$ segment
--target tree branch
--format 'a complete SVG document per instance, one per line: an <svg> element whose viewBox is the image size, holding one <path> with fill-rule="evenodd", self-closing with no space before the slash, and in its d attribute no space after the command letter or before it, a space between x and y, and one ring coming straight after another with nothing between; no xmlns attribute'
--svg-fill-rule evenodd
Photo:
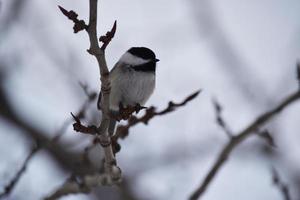
<svg viewBox="0 0 300 200"><path fill-rule="evenodd" d="M106 62L105 55L105 49L113 37L116 31L116 20L111 30L105 36L101 36L100 41L104 43L100 49L97 36L97 8L98 0L89 0L89 25L85 28L88 34L90 42L90 47L88 50L89 53L95 57L98 63L100 74L101 85L102 103L101 107L102 115L101 121L99 127L91 126L86 127L81 124L80 121L73 116L76 122L74 125L74 130L79 132L91 134L93 132L100 139L102 146L104 150L105 160L105 173L108 173L111 177L112 180L121 179L121 171L117 165L115 157L112 149L111 140L107 130L110 121L109 102L110 87L109 72ZM67 11L63 8L59 6L60 9L63 13L65 15L75 23L75 27L78 22L77 15L74 11Z"/></svg>
<svg viewBox="0 0 300 200"><path fill-rule="evenodd" d="M187 97L180 103L175 103L171 101L169 102L167 107L161 111L156 111L156 108L152 106L151 107L146 109L145 113L142 117L138 118L134 116L129 117L127 125L119 125L117 128L116 132L112 138L112 141L115 153L119 151L115 151L120 149L118 143L118 139L123 139L128 136L130 128L140 123L148 124L150 120L156 116L159 116L167 114L176 110L176 109L185 105L190 101L197 97L201 90L200 90L193 93ZM132 108L134 109L131 109L131 113L135 111L137 109L133 107Z"/></svg>
<svg viewBox="0 0 300 200"><path fill-rule="evenodd" d="M212 167L209 171L208 173L199 187L194 191L190 197L190 200L195 200L199 198L204 193L211 182L216 175L224 164L230 155L233 149L241 143L252 134L255 134L258 129L269 121L276 115L291 104L292 103L299 99L300 99L300 91L296 91L296 92L290 95L286 98L276 107L265 113L260 116L241 132L235 136L233 136L229 142L225 145L221 151Z"/></svg>
<svg viewBox="0 0 300 200"><path fill-rule="evenodd" d="M115 167L119 169L117 166L116 160L113 152L111 143L109 135L107 131L110 119L109 112L109 100L110 88L109 71L106 62L104 49L100 49L98 42L96 25L97 27L97 6L98 0L90 0L90 5L89 26L87 31L89 36L90 42L90 48L88 52L96 57L98 64L100 72L101 87L101 91L103 104L101 105L102 115L100 126L98 127L98 131L99 137L102 143L106 143L110 145L103 146L105 158L105 172L108 173L115 179L121 178L121 170L113 170ZM116 30L116 21L113 26ZM106 43L106 47L111 39Z"/></svg>

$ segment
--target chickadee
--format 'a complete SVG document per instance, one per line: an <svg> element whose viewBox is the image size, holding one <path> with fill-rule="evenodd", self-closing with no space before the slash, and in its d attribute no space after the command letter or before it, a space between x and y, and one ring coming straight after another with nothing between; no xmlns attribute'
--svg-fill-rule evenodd
<svg viewBox="0 0 300 200"><path fill-rule="evenodd" d="M132 47L126 52L121 57L110 72L109 76L111 84L110 99L109 105L111 112L117 114L119 110L119 106L121 105L125 107L130 106L135 106L138 104L143 106L149 98L153 92L155 87L155 77L156 63L160 60L156 58L156 57L153 51L148 48L144 47ZM116 122L113 118L111 120L108 131L110 135L113 135L114 130ZM98 108L102 107L101 106L101 93L98 100Z"/></svg>

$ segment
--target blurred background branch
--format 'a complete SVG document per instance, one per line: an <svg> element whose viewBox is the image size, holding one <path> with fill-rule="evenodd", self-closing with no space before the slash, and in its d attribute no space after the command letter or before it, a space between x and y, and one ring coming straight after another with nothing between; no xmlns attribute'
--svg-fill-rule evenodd
<svg viewBox="0 0 300 200"><path fill-rule="evenodd" d="M207 174L204 179L202 183L191 196L189 200L196 200L200 198L210 184L211 182L219 171L220 169L225 163L229 157L233 149L250 136L254 134L256 134L256 130L258 130L276 115L287 107L291 104L298 100L300 97L300 91L296 91L296 92L292 94L287 97L277 106L273 109L261 115L249 125L241 132L231 137L230 141L226 144L220 153L212 167Z"/></svg>
<svg viewBox="0 0 300 200"><path fill-rule="evenodd" d="M289 190L288 186L284 183L283 182L280 177L276 169L273 167L271 171L272 171L272 179L274 184L278 189L282 195L284 200L291 200L289 192Z"/></svg>
<svg viewBox="0 0 300 200"><path fill-rule="evenodd" d="M32 148L31 152L30 153L25 160L20 169L16 174L13 179L12 179L8 185L6 185L3 193L0 193L0 199L4 198L5 197L9 196L9 195L25 171L28 164L31 159L39 149L40 148L36 143L36 146Z"/></svg>

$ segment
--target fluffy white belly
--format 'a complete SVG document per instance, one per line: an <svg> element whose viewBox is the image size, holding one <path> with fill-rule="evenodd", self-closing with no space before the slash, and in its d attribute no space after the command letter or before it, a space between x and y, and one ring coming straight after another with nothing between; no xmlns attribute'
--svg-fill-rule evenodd
<svg viewBox="0 0 300 200"><path fill-rule="evenodd" d="M119 104L122 103L124 107L129 105L133 106L137 104L144 105L149 98L153 92L155 87L155 74L151 72L141 72L131 69L126 71L122 71L122 73L115 73L111 74L111 83L110 106L110 110L119 110Z"/></svg>

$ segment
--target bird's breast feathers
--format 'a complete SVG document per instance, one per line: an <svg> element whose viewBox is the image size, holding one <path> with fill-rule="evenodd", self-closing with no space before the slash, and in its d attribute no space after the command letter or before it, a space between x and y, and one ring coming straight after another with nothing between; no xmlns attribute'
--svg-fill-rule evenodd
<svg viewBox="0 0 300 200"><path fill-rule="evenodd" d="M137 104L144 105L153 92L155 87L155 73L149 72L144 72L136 71L128 67L126 69L122 68L114 69L110 75L111 83L111 93L110 100L112 109L118 109L119 104L121 101L124 106L130 105L133 106ZM121 73L117 71L122 69Z"/></svg>

